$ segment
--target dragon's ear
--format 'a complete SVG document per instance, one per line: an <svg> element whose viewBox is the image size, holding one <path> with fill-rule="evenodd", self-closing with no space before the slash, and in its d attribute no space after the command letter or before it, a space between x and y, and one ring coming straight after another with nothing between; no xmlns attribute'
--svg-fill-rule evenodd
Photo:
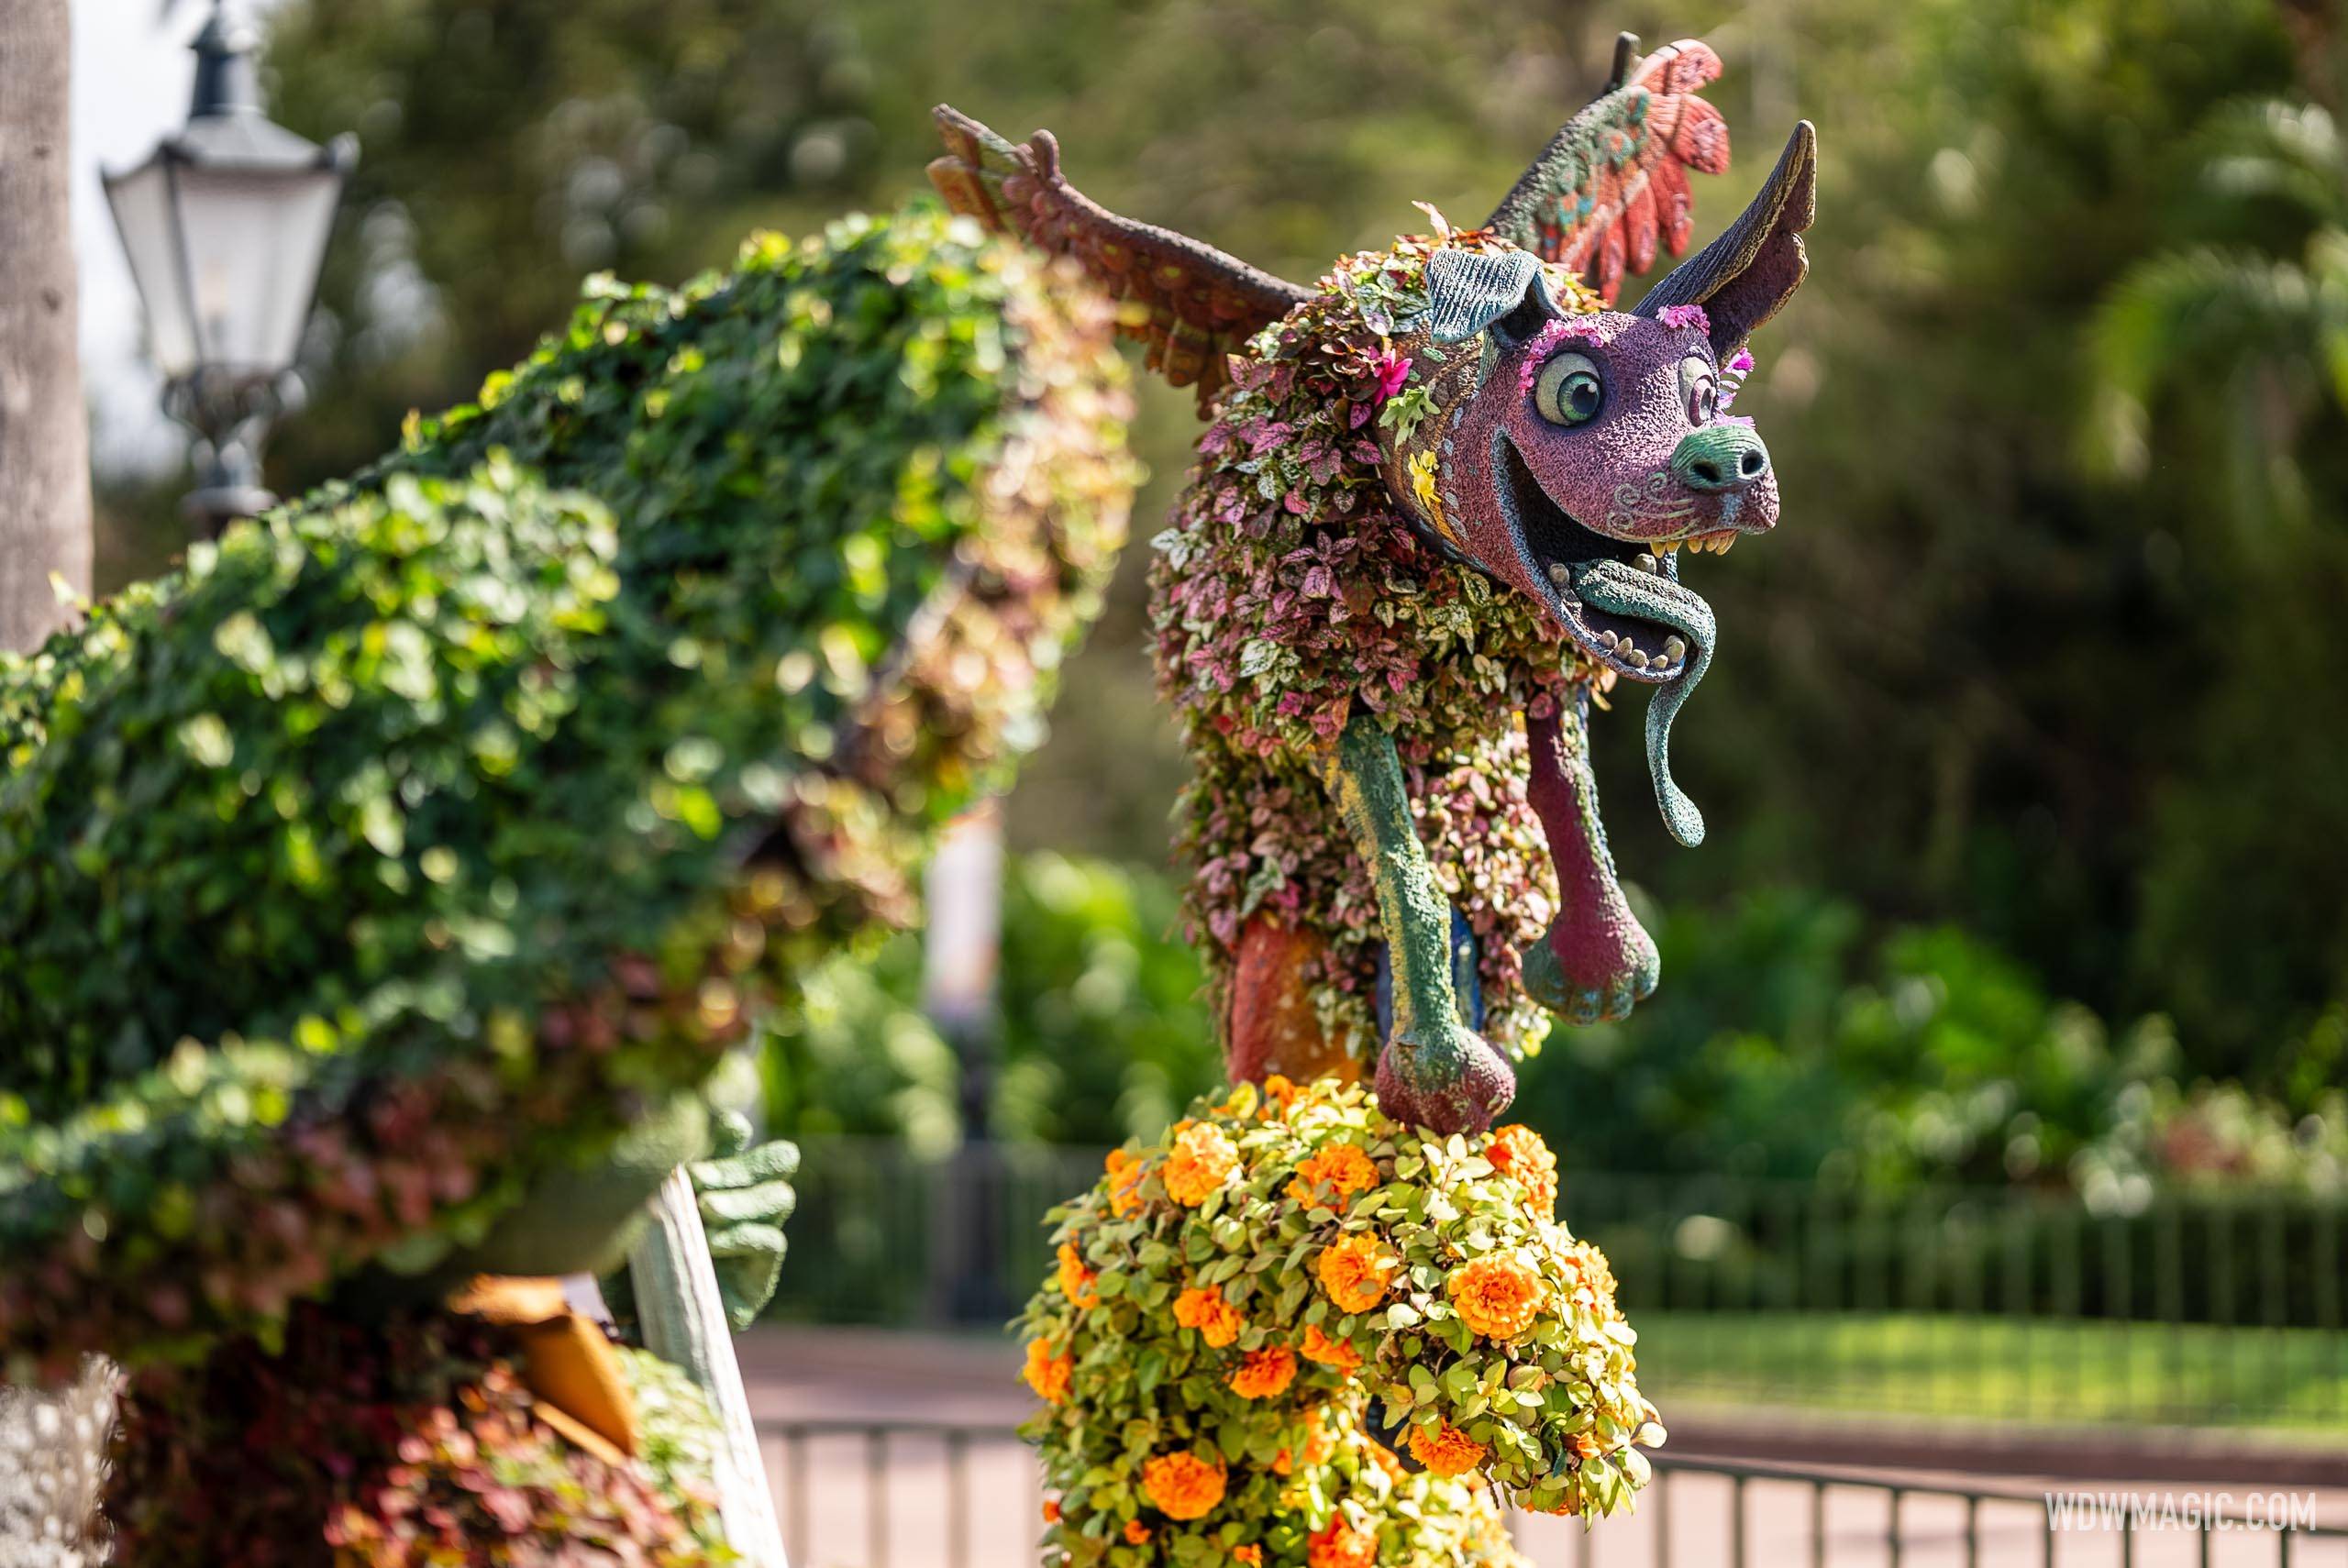
<svg viewBox="0 0 2348 1568"><path fill-rule="evenodd" d="M1434 343L1446 344L1468 340L1497 324L1502 335L1512 339L1533 336L1548 321L1564 315L1550 294L1540 259L1524 250L1477 251L1447 247L1436 251L1427 263L1424 278L1430 299L1425 323Z"/></svg>
<svg viewBox="0 0 2348 1568"><path fill-rule="evenodd" d="M1744 213L1726 232L1657 282L1638 305L1634 314L1654 318L1670 305L1700 305L1707 313L1712 347L1725 359L1789 300L1805 277L1808 264L1801 233L1811 226L1815 214L1815 132L1809 121L1799 123L1773 171Z"/></svg>

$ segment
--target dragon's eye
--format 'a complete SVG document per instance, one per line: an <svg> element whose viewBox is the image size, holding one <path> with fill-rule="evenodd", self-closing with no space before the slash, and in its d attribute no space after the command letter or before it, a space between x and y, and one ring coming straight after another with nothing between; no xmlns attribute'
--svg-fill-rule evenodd
<svg viewBox="0 0 2348 1568"><path fill-rule="evenodd" d="M1690 423L1700 427L1712 422L1719 411L1716 372L1709 360L1699 355L1690 355L1681 361L1678 372L1684 404Z"/></svg>
<svg viewBox="0 0 2348 1568"><path fill-rule="evenodd" d="M1579 352L1564 352L1552 357L1539 370L1533 389L1536 410L1549 423L1568 426L1582 425L1596 416L1604 402L1604 388L1594 361Z"/></svg>

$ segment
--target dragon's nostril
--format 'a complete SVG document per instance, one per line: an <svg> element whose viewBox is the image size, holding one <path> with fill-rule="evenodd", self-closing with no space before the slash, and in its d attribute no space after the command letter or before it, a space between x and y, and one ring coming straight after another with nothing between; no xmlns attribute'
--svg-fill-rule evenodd
<svg viewBox="0 0 2348 1568"><path fill-rule="evenodd" d="M1741 476L1748 480L1759 477L1767 468L1767 459L1765 452L1757 447L1745 448L1739 460L1739 471Z"/></svg>
<svg viewBox="0 0 2348 1568"><path fill-rule="evenodd" d="M1723 480L1719 465L1709 459L1701 459L1690 464L1690 471L1697 480L1707 486L1718 487Z"/></svg>

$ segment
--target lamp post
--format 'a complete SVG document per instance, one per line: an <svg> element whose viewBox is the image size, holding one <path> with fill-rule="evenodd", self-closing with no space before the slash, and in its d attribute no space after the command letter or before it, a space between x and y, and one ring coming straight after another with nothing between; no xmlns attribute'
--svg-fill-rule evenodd
<svg viewBox="0 0 2348 1568"><path fill-rule="evenodd" d="M229 522L275 503L260 481L260 449L271 423L282 410L341 189L356 157L356 138L345 133L324 149L270 121L260 107L250 30L218 0L192 47L198 60L189 120L138 166L102 180L148 318L152 354L165 379L163 406L200 438L201 479L183 508L200 537L214 536Z"/></svg>

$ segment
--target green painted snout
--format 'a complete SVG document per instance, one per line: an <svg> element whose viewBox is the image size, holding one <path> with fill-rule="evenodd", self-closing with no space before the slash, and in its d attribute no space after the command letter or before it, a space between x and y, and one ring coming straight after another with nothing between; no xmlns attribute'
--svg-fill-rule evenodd
<svg viewBox="0 0 2348 1568"><path fill-rule="evenodd" d="M1770 463L1766 446L1755 431L1744 425L1712 425L1691 431L1678 442L1667 465L1674 475L1693 491L1711 492L1733 491L1755 483L1768 473Z"/></svg>

